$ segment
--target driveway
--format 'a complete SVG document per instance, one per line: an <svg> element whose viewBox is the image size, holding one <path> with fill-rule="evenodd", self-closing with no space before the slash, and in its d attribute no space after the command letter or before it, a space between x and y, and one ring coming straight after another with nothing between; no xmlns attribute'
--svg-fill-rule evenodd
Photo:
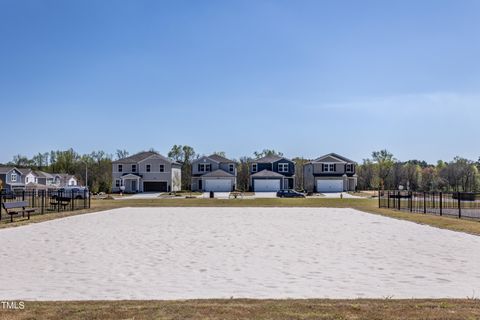
<svg viewBox="0 0 480 320"><path fill-rule="evenodd" d="M326 198L340 198L343 193L343 198L359 199L363 199L363 197L357 196L352 195L345 192L341 193L340 192L336 193L323 193L322 195Z"/></svg>
<svg viewBox="0 0 480 320"><path fill-rule="evenodd" d="M230 194L230 192L214 192L214 198L221 199L228 199ZM203 198L208 198L210 197L210 193L208 192L204 192L203 194Z"/></svg>
<svg viewBox="0 0 480 320"><path fill-rule="evenodd" d="M161 193L157 192L153 193L148 192L146 193L139 193L122 197L115 198L115 200L122 200L139 199L152 199L157 198L159 197Z"/></svg>
<svg viewBox="0 0 480 320"><path fill-rule="evenodd" d="M254 198L276 198L276 192L255 192Z"/></svg>

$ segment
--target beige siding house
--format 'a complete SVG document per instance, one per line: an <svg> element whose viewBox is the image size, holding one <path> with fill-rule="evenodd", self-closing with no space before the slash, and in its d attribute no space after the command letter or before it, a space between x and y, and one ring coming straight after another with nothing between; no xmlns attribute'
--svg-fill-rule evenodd
<svg viewBox="0 0 480 320"><path fill-rule="evenodd" d="M141 152L126 158L117 160L112 163L112 176L113 180L112 191L117 192L123 191L128 193L145 192L160 192L181 191L181 165L174 161L155 152L150 151L148 152Z"/></svg>
<svg viewBox="0 0 480 320"><path fill-rule="evenodd" d="M356 162L334 153L330 153L311 161L304 165L304 187L307 192L317 192L322 193L335 192L352 191L356 190L357 183L356 166Z"/></svg>

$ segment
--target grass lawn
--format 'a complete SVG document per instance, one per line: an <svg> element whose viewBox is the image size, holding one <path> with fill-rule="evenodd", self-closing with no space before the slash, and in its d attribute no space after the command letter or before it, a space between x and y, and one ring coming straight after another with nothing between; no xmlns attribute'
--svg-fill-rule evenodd
<svg viewBox="0 0 480 320"><path fill-rule="evenodd" d="M197 300L175 301L103 301L81 302L25 302L25 310L5 311L0 311L0 318L16 320L25 319L132 319L207 319L211 320L220 319L224 320L245 319L333 319L351 320L418 319L467 320L480 319L480 300L358 300L323 300L319 299L305 300L234 300Z"/></svg>

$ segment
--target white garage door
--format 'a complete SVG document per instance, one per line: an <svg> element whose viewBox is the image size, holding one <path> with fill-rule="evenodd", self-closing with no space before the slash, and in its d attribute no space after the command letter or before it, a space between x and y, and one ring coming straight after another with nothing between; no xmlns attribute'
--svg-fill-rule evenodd
<svg viewBox="0 0 480 320"><path fill-rule="evenodd" d="M205 180L205 191L224 192L230 192L232 188L231 181L232 180L226 179L211 179L209 180Z"/></svg>
<svg viewBox="0 0 480 320"><path fill-rule="evenodd" d="M279 190L280 190L280 180L278 179L255 179L254 182L254 191L257 192L275 192Z"/></svg>
<svg viewBox="0 0 480 320"><path fill-rule="evenodd" d="M317 180L317 192L343 192L343 180L339 179L340 180Z"/></svg>

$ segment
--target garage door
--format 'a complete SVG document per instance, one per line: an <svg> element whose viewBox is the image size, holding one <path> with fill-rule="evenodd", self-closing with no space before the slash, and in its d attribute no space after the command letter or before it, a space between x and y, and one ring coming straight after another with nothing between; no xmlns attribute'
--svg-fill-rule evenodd
<svg viewBox="0 0 480 320"><path fill-rule="evenodd" d="M168 190L167 182L144 182L144 192L167 192Z"/></svg>
<svg viewBox="0 0 480 320"><path fill-rule="evenodd" d="M231 180L227 179L212 179L208 180L205 180L205 191L224 192L228 192L232 191L231 188L232 190Z"/></svg>
<svg viewBox="0 0 480 320"><path fill-rule="evenodd" d="M343 182L342 178L337 180L317 180L317 192L343 192Z"/></svg>
<svg viewBox="0 0 480 320"><path fill-rule="evenodd" d="M275 192L279 190L280 190L280 180L278 179L255 179L254 182L254 191L257 192Z"/></svg>

